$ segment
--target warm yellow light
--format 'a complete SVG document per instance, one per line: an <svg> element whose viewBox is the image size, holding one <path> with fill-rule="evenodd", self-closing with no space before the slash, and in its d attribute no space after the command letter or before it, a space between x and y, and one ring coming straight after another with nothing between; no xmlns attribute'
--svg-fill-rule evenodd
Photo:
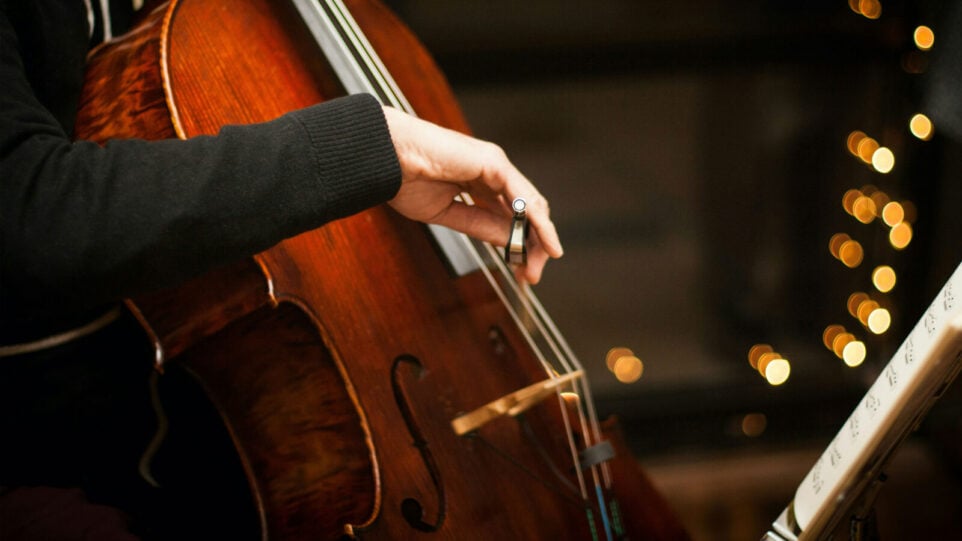
<svg viewBox="0 0 962 541"><path fill-rule="evenodd" d="M896 273L890 266L884 265L883 266L879 266L873 271L872 276L873 285L882 293L887 293L893 289L896 283Z"/></svg>
<svg viewBox="0 0 962 541"><path fill-rule="evenodd" d="M827 349L832 350L832 344L836 336L846 331L842 325L834 324L826 327L826 328L823 332L823 343Z"/></svg>
<svg viewBox="0 0 962 541"><path fill-rule="evenodd" d="M865 137L857 144L857 155L864 163L870 163L873 154L879 147L878 141L870 137Z"/></svg>
<svg viewBox="0 0 962 541"><path fill-rule="evenodd" d="M843 194L842 203L843 207L848 214L854 215L854 204L857 199L863 195L861 191L857 189L850 189Z"/></svg>
<svg viewBox="0 0 962 541"><path fill-rule="evenodd" d="M903 221L892 228L889 234L889 239L892 246L899 250L904 249L911 242L913 234L911 226L907 222Z"/></svg>
<svg viewBox="0 0 962 541"><path fill-rule="evenodd" d="M935 37L932 29L924 25L920 25L915 30L913 34L914 42L919 49L924 51L931 49L934 44Z"/></svg>
<svg viewBox="0 0 962 541"><path fill-rule="evenodd" d="M764 376L770 385L775 386L783 384L789 377L791 369L789 361L782 358L771 360L771 362L767 365Z"/></svg>
<svg viewBox="0 0 962 541"><path fill-rule="evenodd" d="M763 377L769 363L776 359L781 358L781 354L777 352L772 351L763 353L759 358L756 369Z"/></svg>
<svg viewBox="0 0 962 541"><path fill-rule="evenodd" d="M868 19L877 19L881 16L882 8L881 3L877 0L859 0L859 12Z"/></svg>
<svg viewBox="0 0 962 541"><path fill-rule="evenodd" d="M859 130L855 130L850 133L847 138L846 143L847 148L849 152L853 155L858 156L858 146L859 142L866 137L865 133Z"/></svg>
<svg viewBox="0 0 962 541"><path fill-rule="evenodd" d="M880 147L872 154L872 166L880 173L887 174L894 168L895 162L895 158L893 152L886 147Z"/></svg>
<svg viewBox="0 0 962 541"><path fill-rule="evenodd" d="M829 245L829 249L831 254L837 259L841 259L840 252L841 246L847 241L852 239L846 234L844 233L837 233L830 238Z"/></svg>
<svg viewBox="0 0 962 541"><path fill-rule="evenodd" d="M845 345L841 358L847 366L852 367L859 366L865 360L866 354L866 349L864 343L860 341L852 341Z"/></svg>
<svg viewBox="0 0 962 541"><path fill-rule="evenodd" d="M643 363L638 357L632 356L620 356L615 362L613 371L617 379L623 383L632 383L640 379L643 373Z"/></svg>
<svg viewBox="0 0 962 541"><path fill-rule="evenodd" d="M860 0L848 0L849 6L851 10L858 14L862 14L861 13L859 6Z"/></svg>
<svg viewBox="0 0 962 541"><path fill-rule="evenodd" d="M861 246L856 240L848 240L843 243L839 249L840 259L848 268L855 268L861 263L864 254Z"/></svg>
<svg viewBox="0 0 962 541"><path fill-rule="evenodd" d="M635 355L631 349L624 347L615 347L608 350L606 357L606 365L609 370L613 372L616 361L623 356L630 356Z"/></svg>
<svg viewBox="0 0 962 541"><path fill-rule="evenodd" d="M749 362L753 369L757 369L759 360L762 354L771 352L773 351L772 347L768 344L754 344L750 349L748 355Z"/></svg>
<svg viewBox="0 0 962 541"><path fill-rule="evenodd" d="M875 310L879 308L879 303L870 299L860 303L860 304L857 310L857 318L863 325L868 326L869 315Z"/></svg>
<svg viewBox="0 0 962 541"><path fill-rule="evenodd" d="M853 216L859 221L865 224L869 223L877 216L877 207L871 197L865 196L863 195L854 201L853 210Z"/></svg>
<svg viewBox="0 0 962 541"><path fill-rule="evenodd" d="M904 220L905 216L905 212L903 207L899 202L891 201L884 206L882 212L882 218L885 224L891 227L893 227Z"/></svg>
<svg viewBox="0 0 962 541"><path fill-rule="evenodd" d="M844 349L847 345L855 340L854 334L844 332L837 335L833 341L832 346L833 351L837 357L842 358Z"/></svg>
<svg viewBox="0 0 962 541"><path fill-rule="evenodd" d="M758 437L764 432L767 426L767 417L761 413L753 413L745 415L742 419L741 426L743 434L749 437Z"/></svg>
<svg viewBox="0 0 962 541"><path fill-rule="evenodd" d="M853 292L848 298L847 303L847 307L848 311L853 317L857 317L858 307L864 302L870 298L866 293L862 292Z"/></svg>
<svg viewBox="0 0 962 541"><path fill-rule="evenodd" d="M910 119L909 126L910 132L919 139L924 140L930 140L934 132L931 120L925 115L920 113L915 115Z"/></svg>
<svg viewBox="0 0 962 541"><path fill-rule="evenodd" d="M868 322L867 326L872 333L877 334L882 334L889 329L891 322L891 316L888 310L884 308L875 308L868 317Z"/></svg>

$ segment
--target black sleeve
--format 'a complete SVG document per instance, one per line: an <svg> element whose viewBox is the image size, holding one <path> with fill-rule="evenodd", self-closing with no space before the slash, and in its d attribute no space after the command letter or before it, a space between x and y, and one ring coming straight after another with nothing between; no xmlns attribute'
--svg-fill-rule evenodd
<svg viewBox="0 0 962 541"><path fill-rule="evenodd" d="M217 136L165 141L117 140L102 147L91 142L72 142L51 114L38 102L24 74L14 32L0 12L0 303L90 305L128 296L187 278L221 263L256 253L283 239L388 200L399 189L400 169L380 106L370 95L343 98L291 113L265 124L225 127Z"/></svg>

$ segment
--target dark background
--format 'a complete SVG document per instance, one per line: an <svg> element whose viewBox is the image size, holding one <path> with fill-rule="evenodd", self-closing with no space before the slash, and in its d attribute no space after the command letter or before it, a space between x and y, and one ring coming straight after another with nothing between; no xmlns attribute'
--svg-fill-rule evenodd
<svg viewBox="0 0 962 541"><path fill-rule="evenodd" d="M946 52L954 34L946 2L882 2L882 15L874 21L855 12L845 0L800 2L620 0L393 0L388 3L425 43L447 75L477 136L498 142L549 198L566 251L535 290L589 372L600 413L618 415L639 459L697 539L757 539L793 497L793 491L962 258L962 196L960 147L944 104L954 95L950 90L933 99L934 80L953 62ZM878 506L883 540L961 535L960 384L955 384L896 456ZM892 249L881 221L862 225L842 210L844 191L870 184L917 208L913 242L902 251ZM892 329L880 336L873 336L846 312L846 297L855 290L871 292L892 311ZM822 345L822 332L829 324L842 324L866 343L868 355L862 367L848 368ZM895 152L896 168L883 176L848 153L845 140L853 130L861 130ZM754 343L769 343L792 362L791 378L774 388L748 366L747 353ZM644 376L636 383L622 384L605 368L605 353L614 346L630 347L645 364ZM828 252L829 237L845 231L865 247L865 261L855 269L846 268ZM900 280L888 296L871 290L870 271L880 263L893 266ZM936 137L922 142L908 133L908 118L920 111L934 118ZM912 42L912 31L922 23L936 31L935 48L923 53ZM746 414L764 414L764 431L749 437L740 427Z"/></svg>

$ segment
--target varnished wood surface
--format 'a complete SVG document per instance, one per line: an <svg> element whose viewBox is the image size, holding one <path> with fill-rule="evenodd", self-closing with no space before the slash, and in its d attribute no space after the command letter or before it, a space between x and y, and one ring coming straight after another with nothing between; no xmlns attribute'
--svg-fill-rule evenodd
<svg viewBox="0 0 962 541"><path fill-rule="evenodd" d="M290 239L237 266L217 271L173 290L133 302L165 352L196 374L223 418L243 463L267 539L337 539L347 531L362 539L592 539L587 512L601 525L591 486L587 503L571 486L577 483L557 400L549 400L523 416L540 444L534 445L517 419L498 419L471 436L457 437L449 425L452 418L545 377L545 372L494 291L479 272L459 279L450 275L426 229L381 206ZM287 3L268 0L181 0L162 5L124 42L104 51L92 63L114 73L114 80L97 68L90 71L89 93L107 96L88 98L83 136L99 141L111 137L189 137L217 132L222 125L263 121L341 94L335 79ZM447 85L418 41L382 5L369 0L354 0L346 3L419 116L458 130L468 129ZM412 519L411 501L417 501L424 514ZM149 119L161 126L143 126L133 117ZM644 502L622 502L623 512ZM631 538L672 539L639 533Z"/></svg>
<svg viewBox="0 0 962 541"><path fill-rule="evenodd" d="M89 54L84 86L76 122L75 138L103 142L111 138L131 137L135 136L153 140L174 137L174 131L169 116L161 70L161 29L166 11L162 6L146 13L137 27L115 43L103 45Z"/></svg>

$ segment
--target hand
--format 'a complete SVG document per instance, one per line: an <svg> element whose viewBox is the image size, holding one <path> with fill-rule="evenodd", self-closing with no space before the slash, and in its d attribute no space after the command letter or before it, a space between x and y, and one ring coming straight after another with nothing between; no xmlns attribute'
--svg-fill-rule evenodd
<svg viewBox="0 0 962 541"><path fill-rule="evenodd" d="M529 180L514 167L500 147L416 118L390 107L385 107L384 112L402 170L402 182L399 192L389 203L393 208L406 217L423 222L442 225L497 246L504 246L508 240L512 214L510 203L516 197L523 197L527 204L526 213L531 227L527 252L527 264L518 270L520 277L532 284L537 283L549 258L559 258L564 253L554 225L550 220L548 203ZM454 199L462 192L469 194L477 205L469 205Z"/></svg>

